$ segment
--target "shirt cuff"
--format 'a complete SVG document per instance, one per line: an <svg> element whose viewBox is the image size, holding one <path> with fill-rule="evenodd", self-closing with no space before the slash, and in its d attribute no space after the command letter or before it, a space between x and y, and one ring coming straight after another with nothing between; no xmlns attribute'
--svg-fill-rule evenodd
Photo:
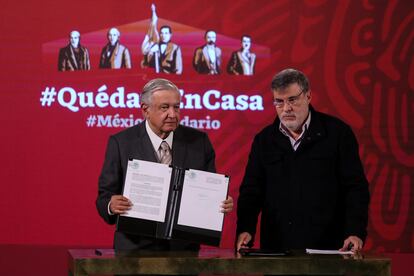
<svg viewBox="0 0 414 276"><path fill-rule="evenodd" d="M110 207L110 202L111 204L110 200L107 206L108 214L111 215L115 215L115 214L111 212Z"/></svg>

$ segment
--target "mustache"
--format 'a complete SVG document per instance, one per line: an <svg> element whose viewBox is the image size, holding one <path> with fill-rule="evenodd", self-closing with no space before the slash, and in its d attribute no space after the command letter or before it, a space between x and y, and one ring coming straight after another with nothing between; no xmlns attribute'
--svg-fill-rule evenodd
<svg viewBox="0 0 414 276"><path fill-rule="evenodd" d="M296 115L294 114L285 114L280 117L284 118L288 117L286 118L296 117Z"/></svg>

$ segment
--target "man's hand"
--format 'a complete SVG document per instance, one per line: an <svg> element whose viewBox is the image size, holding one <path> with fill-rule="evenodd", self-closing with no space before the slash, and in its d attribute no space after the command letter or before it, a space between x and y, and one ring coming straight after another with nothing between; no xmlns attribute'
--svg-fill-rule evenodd
<svg viewBox="0 0 414 276"><path fill-rule="evenodd" d="M109 206L110 210L113 214L123 214L130 210L133 204L132 203L129 199L121 195L113 195L111 198Z"/></svg>
<svg viewBox="0 0 414 276"><path fill-rule="evenodd" d="M151 7L152 16L152 20L153 24L156 24L158 19L156 12L156 8L155 4L152 4Z"/></svg>
<svg viewBox="0 0 414 276"><path fill-rule="evenodd" d="M248 232L244 232L240 234L239 234L236 245L236 249L238 252L241 248L245 248L249 247L246 245L251 241L252 237Z"/></svg>
<svg viewBox="0 0 414 276"><path fill-rule="evenodd" d="M355 253L359 252L362 248L363 246L363 242L359 237L355 236L349 236L344 242L343 247L338 250L342 251L346 251L350 250Z"/></svg>
<svg viewBox="0 0 414 276"><path fill-rule="evenodd" d="M231 196L227 196L229 197L226 200L222 201L222 204L220 206L221 209L219 210L223 213L227 213L232 211L233 209L233 198Z"/></svg>

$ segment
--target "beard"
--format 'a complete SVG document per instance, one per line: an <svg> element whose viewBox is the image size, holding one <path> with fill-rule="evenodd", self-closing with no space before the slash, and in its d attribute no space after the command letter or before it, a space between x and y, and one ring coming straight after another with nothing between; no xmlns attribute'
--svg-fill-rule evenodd
<svg viewBox="0 0 414 276"><path fill-rule="evenodd" d="M297 132L301 126L303 122L299 122L301 121L299 117L297 115L291 114L287 114L283 116L280 119L282 123L288 130Z"/></svg>
<svg viewBox="0 0 414 276"><path fill-rule="evenodd" d="M302 132L302 128L309 115L308 116L308 111L303 110L299 110L296 112L286 112L280 116L280 120L284 127L293 132L300 133Z"/></svg>
<svg viewBox="0 0 414 276"><path fill-rule="evenodd" d="M282 124L288 129L291 131L296 131L300 128L300 124L295 120L295 121L288 120L290 121L283 121L282 119Z"/></svg>

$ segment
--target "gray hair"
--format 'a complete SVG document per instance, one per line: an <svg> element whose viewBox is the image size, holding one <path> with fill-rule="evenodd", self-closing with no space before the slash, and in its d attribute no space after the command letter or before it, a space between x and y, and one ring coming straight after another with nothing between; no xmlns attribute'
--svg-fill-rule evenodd
<svg viewBox="0 0 414 276"><path fill-rule="evenodd" d="M273 91L276 90L283 90L285 89L292 84L297 83L301 88L304 93L308 92L310 89L310 87L308 79L305 74L298 70L289 68L284 70L283 70L276 74L273 78L271 84L271 88Z"/></svg>
<svg viewBox="0 0 414 276"><path fill-rule="evenodd" d="M175 91L179 94L179 90L175 84L170 81L166 79L161 78L151 79L148 83L147 82L143 88L141 96L141 104L145 104L149 105L151 102L152 95L157 91L164 90L171 91Z"/></svg>
<svg viewBox="0 0 414 276"><path fill-rule="evenodd" d="M115 31L115 32L119 38L120 36L120 32L117 28L113 27L109 29L107 33L108 35L112 30Z"/></svg>
<svg viewBox="0 0 414 276"><path fill-rule="evenodd" d="M73 34L79 37L80 37L80 32L76 30L74 30L70 32L69 37L73 36L71 35Z"/></svg>

